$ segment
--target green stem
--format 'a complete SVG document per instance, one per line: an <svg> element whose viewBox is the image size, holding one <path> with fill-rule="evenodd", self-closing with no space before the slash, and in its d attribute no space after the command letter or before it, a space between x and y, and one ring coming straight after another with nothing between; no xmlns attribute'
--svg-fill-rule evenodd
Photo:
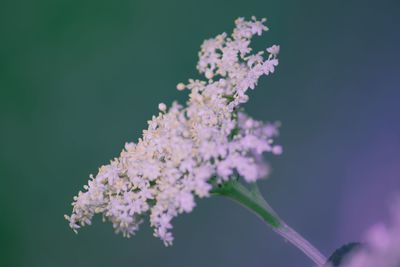
<svg viewBox="0 0 400 267"><path fill-rule="evenodd" d="M230 182L222 184L217 188L213 190L214 194L225 196L236 201L256 214L259 217L273 227L276 228L280 226L280 222L279 219L266 209L264 205L256 195L248 190L248 189L238 182L234 181L230 181Z"/></svg>
<svg viewBox="0 0 400 267"><path fill-rule="evenodd" d="M293 229L288 226L277 214L261 195L256 183L252 184L252 188L250 190L237 181L230 181L219 185L211 192L217 195L225 196L239 203L251 211L255 214L270 226L271 226L273 230L299 249L313 261L318 266L324 266L327 261L326 257L317 249Z"/></svg>

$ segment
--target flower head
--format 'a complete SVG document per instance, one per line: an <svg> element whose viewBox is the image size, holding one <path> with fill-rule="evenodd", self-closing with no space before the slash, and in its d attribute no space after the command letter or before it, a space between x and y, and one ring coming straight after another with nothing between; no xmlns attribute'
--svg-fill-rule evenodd
<svg viewBox="0 0 400 267"><path fill-rule="evenodd" d="M163 103L159 104L160 113L148 121L148 129L143 131L143 135L137 143L127 143L120 156L101 168L96 176L91 176L87 186L74 198L72 216L65 216L75 231L86 224L90 224L93 216L98 213L111 222L116 231L128 237L134 234L138 229L145 216L149 215L151 225L154 229L154 236L161 238L166 246L171 245L173 240L171 220L179 214L191 212L196 204L195 198L209 197L213 181L220 183L231 180L234 175L240 175L248 182L254 182L268 175L269 168L262 158L264 152L280 155L282 148L273 141L278 134L278 123L264 123L251 118L239 109L239 105L248 101L247 90L255 87L260 76L272 73L278 64L277 54L280 49L275 46L267 50L269 54L264 57L264 52L251 54L250 42L254 35L260 35L268 28L263 24L265 20L258 21L254 17L249 21L240 18L235 21L236 26L231 36L224 33L205 41L201 46L197 68L206 80L189 80L188 84L178 83L177 90L190 90L189 99L185 107L175 102L169 108Z"/></svg>

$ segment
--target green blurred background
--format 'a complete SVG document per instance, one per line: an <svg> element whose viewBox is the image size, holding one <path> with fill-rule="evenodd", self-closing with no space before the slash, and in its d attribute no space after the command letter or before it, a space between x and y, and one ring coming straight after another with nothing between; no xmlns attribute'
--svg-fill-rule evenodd
<svg viewBox="0 0 400 267"><path fill-rule="evenodd" d="M269 32L254 43L257 49L277 43L281 45L280 65L275 75L261 81L246 108L257 119L281 121L283 125L280 141L285 149L284 155L273 160L273 173L270 179L259 183L265 196L287 222L309 239L327 255L343 243L362 238L362 234L371 223L387 218L386 207L392 195L400 189L400 1L323 1L273 0L221 1L135 1L40 0L36 1L2 0L0 7L0 266L78 267L127 266L271 266L275 267L312 266L308 259L278 237L260 221L241 207L224 199L212 198L201 201L193 213L181 216L174 221L175 245L166 249L146 225L130 240L114 234L111 225L101 223L99 219L75 236L62 216L70 211L72 198L97 168L118 154L126 141L136 141L149 118L155 113L159 102L171 103L175 98L184 103L187 94L175 90L175 84L197 76L195 69L198 49L203 40L224 31L231 31L234 19L240 16L268 17Z"/></svg>

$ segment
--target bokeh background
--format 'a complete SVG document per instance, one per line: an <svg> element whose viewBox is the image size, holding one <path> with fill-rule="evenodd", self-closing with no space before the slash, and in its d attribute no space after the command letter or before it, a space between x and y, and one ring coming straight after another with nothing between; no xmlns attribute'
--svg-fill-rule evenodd
<svg viewBox="0 0 400 267"><path fill-rule="evenodd" d="M118 154L126 141L137 140L148 119L155 113L159 102L171 103L175 98L184 103L187 95L174 89L177 83L197 76L195 68L199 46L204 39L232 29L234 19L240 16L268 17L269 32L254 43L257 49L277 43L281 45L280 65L275 75L261 80L246 108L256 118L283 122L280 141L285 149L284 155L273 160L273 173L269 179L260 183L263 194L288 223L310 240L327 255L346 242L362 239L363 232L374 222L387 220L389 200L400 190L400 2L396 0L367 1L267 0L138 1L40 0L36 1L2 0L0 6L0 250L0 266L8 267L175 266L248 266L299 267L312 265L308 259L276 235L254 216L233 202L217 197L201 201L193 213L181 216L174 221L175 245L166 249L145 224L135 238L125 239L114 234L110 224L102 224L99 219L75 236L62 216L70 211L72 198L97 168Z"/></svg>

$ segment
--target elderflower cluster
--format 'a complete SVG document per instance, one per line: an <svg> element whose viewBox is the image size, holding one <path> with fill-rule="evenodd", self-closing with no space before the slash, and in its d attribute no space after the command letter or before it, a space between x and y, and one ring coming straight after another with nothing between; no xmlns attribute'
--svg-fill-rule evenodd
<svg viewBox="0 0 400 267"><path fill-rule="evenodd" d="M392 211L392 225L386 225L382 223L374 225L367 233L366 241L359 250L349 257L343 266L344 267L400 267L400 200L398 200Z"/></svg>
<svg viewBox="0 0 400 267"><path fill-rule="evenodd" d="M281 146L274 144L274 139L278 134L278 123L264 123L251 118L239 109L239 105L248 101L247 91L255 87L260 76L273 73L278 61L279 46L274 45L263 52L251 53L250 42L253 36L261 34L268 29L264 25L265 19L258 20L254 17L249 21L240 18L235 21L236 26L231 36L224 33L205 41L201 47L197 69L205 76L205 80L191 80L186 84L181 83L176 86L178 90L191 90L186 107L175 102L168 108L163 102L159 106L160 113L148 122L148 129L143 131L143 135L137 143L127 143L120 156L101 168L96 176L91 176L87 186L74 198L72 216L65 216L74 231L85 225L90 224L93 216L98 213L102 214L104 219L111 221L116 231L128 237L134 234L146 215L149 215L150 223L154 230L154 235L162 240L166 246L171 245L173 240L171 220L179 214L191 212L195 206L195 198L209 197L213 183L222 183L240 175L246 182L254 182L268 175L269 169L261 155L266 152L279 155L282 151Z"/></svg>

